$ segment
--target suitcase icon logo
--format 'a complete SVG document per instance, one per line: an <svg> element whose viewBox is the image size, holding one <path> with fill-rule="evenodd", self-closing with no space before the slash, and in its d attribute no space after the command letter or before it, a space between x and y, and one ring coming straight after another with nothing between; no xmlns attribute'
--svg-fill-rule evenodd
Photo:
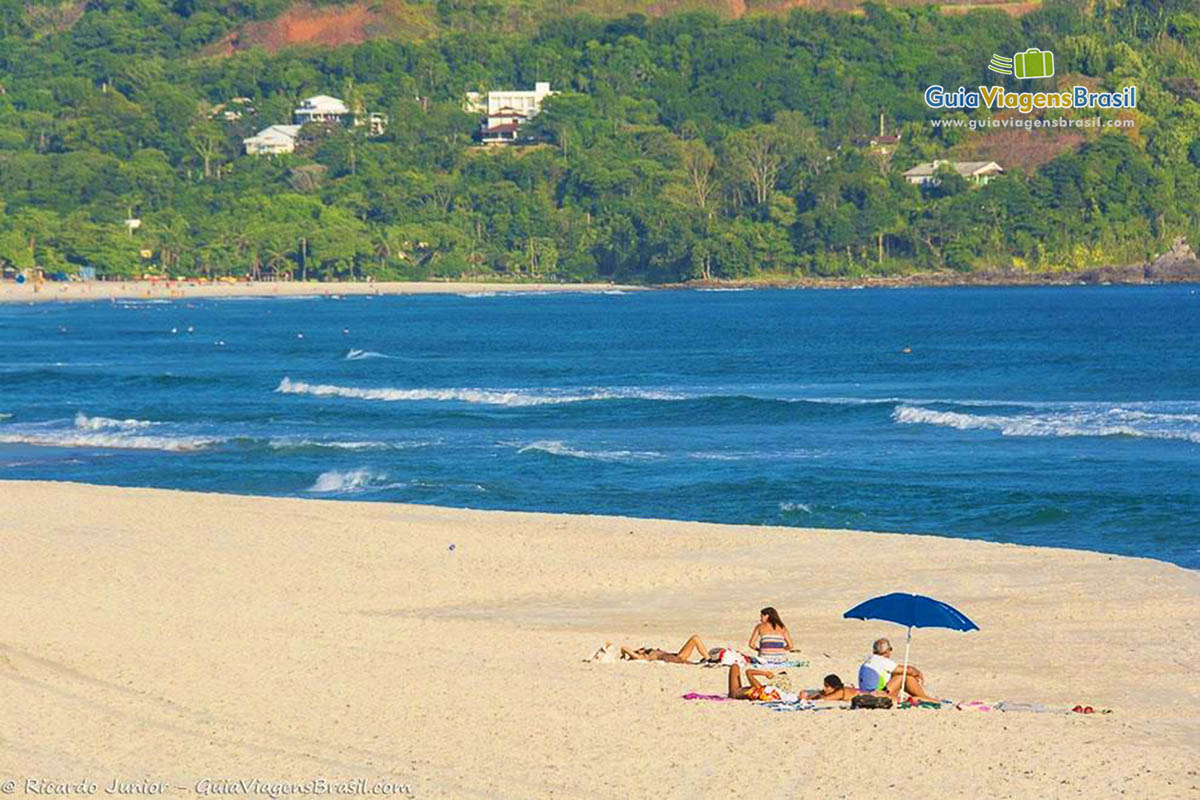
<svg viewBox="0 0 1200 800"><path fill-rule="evenodd" d="M993 55L988 66L988 70L1001 74L1011 75L1020 79L1048 78L1054 75L1054 57L1052 52L1029 47L1026 51L1016 53L1010 58L998 55Z"/></svg>

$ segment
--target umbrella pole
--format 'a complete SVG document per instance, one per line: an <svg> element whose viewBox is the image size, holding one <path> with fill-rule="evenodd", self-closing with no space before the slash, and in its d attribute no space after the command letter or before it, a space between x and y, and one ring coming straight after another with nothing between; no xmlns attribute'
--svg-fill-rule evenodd
<svg viewBox="0 0 1200 800"><path fill-rule="evenodd" d="M906 645L903 666L902 679L898 695L899 700L902 702L904 698L905 688L907 681L907 668L909 660L909 652L911 644L911 638L912 626L909 626L907 631Z"/></svg>

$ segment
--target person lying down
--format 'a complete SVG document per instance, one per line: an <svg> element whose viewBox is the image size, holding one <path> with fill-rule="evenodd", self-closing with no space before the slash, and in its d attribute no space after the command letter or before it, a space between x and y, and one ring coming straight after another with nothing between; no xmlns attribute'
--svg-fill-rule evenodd
<svg viewBox="0 0 1200 800"><path fill-rule="evenodd" d="M791 691L789 683L784 678L784 673L778 674L772 671L753 668L748 668L743 671L739 665L735 664L729 667L728 682L728 695L729 699L765 702L795 702L801 699L799 695ZM743 673L747 680L747 685L743 687L741 679ZM759 678L776 681L774 683L762 683Z"/></svg>
<svg viewBox="0 0 1200 800"><path fill-rule="evenodd" d="M814 692L804 691L800 692L800 698L817 701L841 701L850 702L856 695L870 693L851 686L845 686L839 676L835 674L829 674L823 680L823 687L820 692Z"/></svg>
<svg viewBox="0 0 1200 800"><path fill-rule="evenodd" d="M691 659L694 655L699 657L695 663L701 663L707 660L709 652L697 635L692 635L678 651L673 652L656 648L644 647L635 650L623 645L619 648L622 660L658 661L683 664L692 663Z"/></svg>

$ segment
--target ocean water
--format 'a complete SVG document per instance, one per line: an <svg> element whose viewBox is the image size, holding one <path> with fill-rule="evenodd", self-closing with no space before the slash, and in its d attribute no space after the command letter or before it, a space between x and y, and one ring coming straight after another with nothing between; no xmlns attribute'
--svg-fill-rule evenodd
<svg viewBox="0 0 1200 800"><path fill-rule="evenodd" d="M926 533L1150 556L1200 568L1200 289L1192 286L981 289L694 291L171 301L0 306L0 478L61 480L255 494Z"/></svg>

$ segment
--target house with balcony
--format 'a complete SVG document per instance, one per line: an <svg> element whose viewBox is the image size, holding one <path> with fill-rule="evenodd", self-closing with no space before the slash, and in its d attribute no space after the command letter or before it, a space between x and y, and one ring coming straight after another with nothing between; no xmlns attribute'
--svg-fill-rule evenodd
<svg viewBox="0 0 1200 800"><path fill-rule="evenodd" d="M542 103L546 98L555 94L548 82L536 82L534 90L504 90L485 93L467 92L465 108L469 113L479 113L485 116L479 130L480 140L486 144L499 144L515 142L519 137L519 129L540 112Z"/></svg>
<svg viewBox="0 0 1200 800"><path fill-rule="evenodd" d="M305 99L294 111L294 122L298 125L309 123L318 123L322 124L341 123L349 116L350 110L342 100L328 95L318 95Z"/></svg>

